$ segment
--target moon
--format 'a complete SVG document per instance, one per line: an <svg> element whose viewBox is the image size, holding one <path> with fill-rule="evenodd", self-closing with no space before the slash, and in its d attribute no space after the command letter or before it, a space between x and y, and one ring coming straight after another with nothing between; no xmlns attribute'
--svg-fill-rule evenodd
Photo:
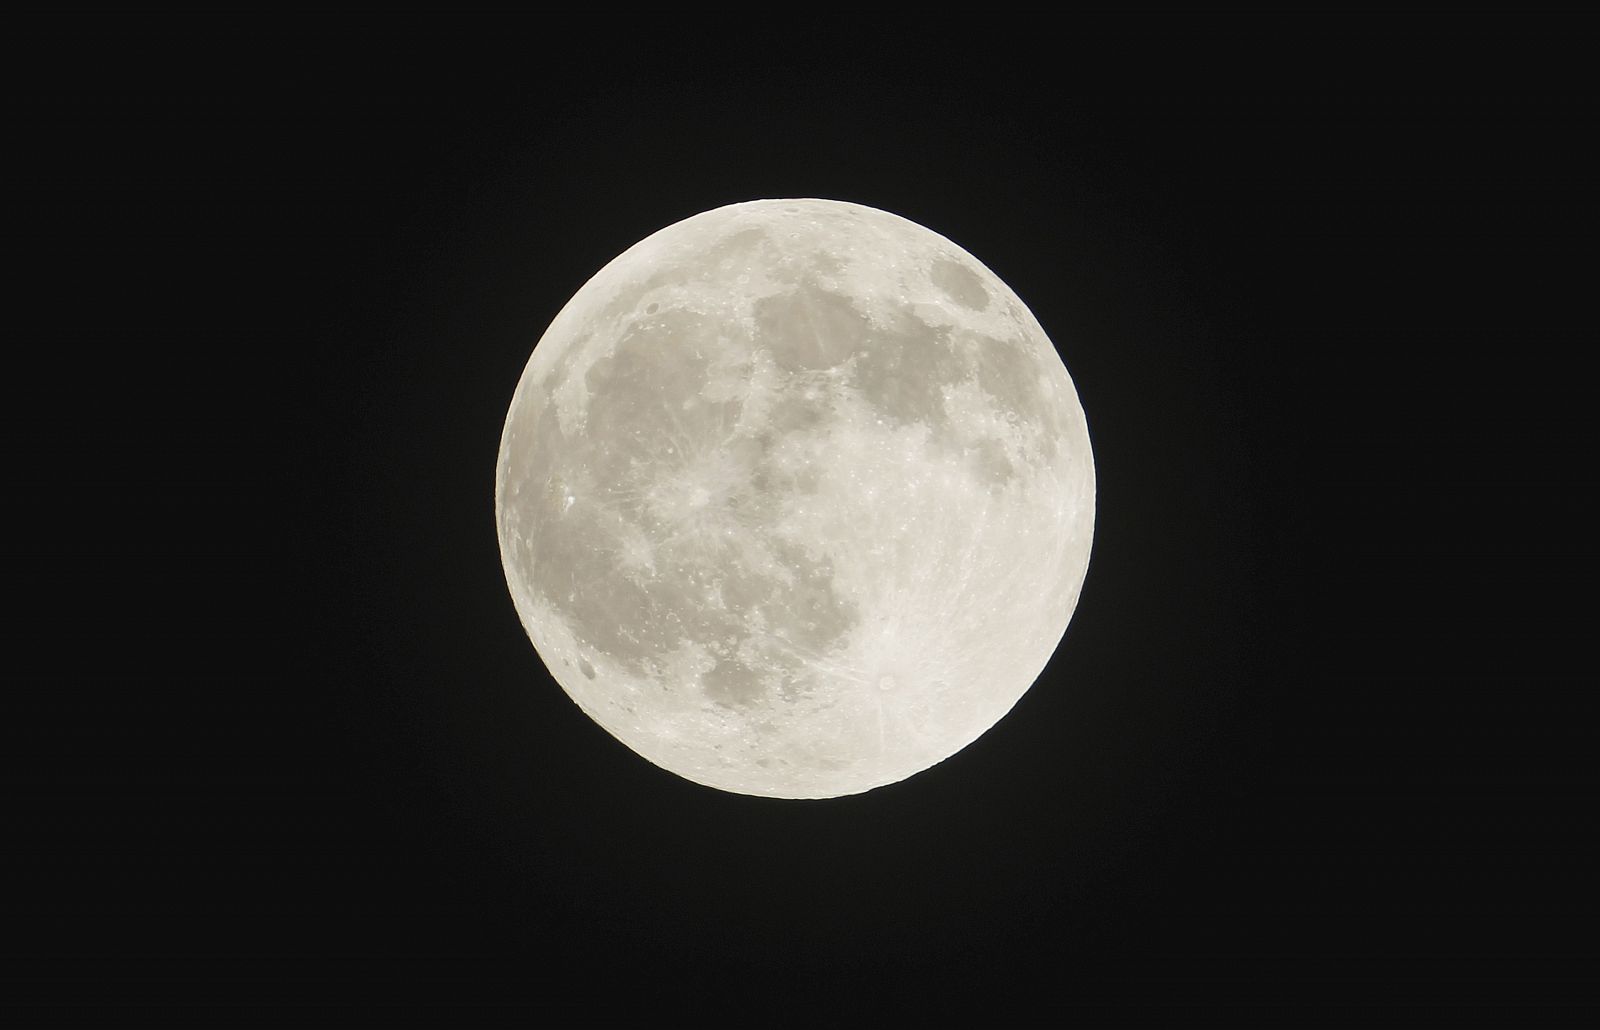
<svg viewBox="0 0 1600 1030"><path fill-rule="evenodd" d="M503 569L520 621L551 674L582 711L644 759L699 784L742 794L802 800L850 795L903 780L956 754L1004 717L1037 679L1061 640L1084 584L1093 533L1095 476L1087 425L1072 379L1043 329L1017 295L972 255L933 231L884 210L826 199L743 202L699 214L657 231L612 260L569 300L537 344L514 392L498 452L495 505Z"/></svg>

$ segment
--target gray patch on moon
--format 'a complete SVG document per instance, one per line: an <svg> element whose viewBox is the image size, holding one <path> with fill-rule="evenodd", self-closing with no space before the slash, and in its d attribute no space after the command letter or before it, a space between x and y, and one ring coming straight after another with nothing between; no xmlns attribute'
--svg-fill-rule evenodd
<svg viewBox="0 0 1600 1030"><path fill-rule="evenodd" d="M848 299L808 283L788 293L758 301L755 306L755 321L762 346L769 349L778 366L786 371L799 372L835 367L861 351L870 339L870 324Z"/></svg>
<svg viewBox="0 0 1600 1030"><path fill-rule="evenodd" d="M1016 469L1007 455L1005 447L997 439L985 438L978 441L972 445L972 467L977 478L993 487L1003 486L1015 477Z"/></svg>
<svg viewBox="0 0 1600 1030"><path fill-rule="evenodd" d="M766 692L763 676L744 662L723 658L719 658L711 670L702 674L701 683L706 693L716 704L732 707L749 705L760 699Z"/></svg>
<svg viewBox="0 0 1600 1030"><path fill-rule="evenodd" d="M1036 359L1015 342L974 334L972 338L976 347L975 373L979 385L998 405L1011 414L1030 419L1035 418L1041 408L1039 382L1040 365Z"/></svg>
<svg viewBox="0 0 1600 1030"><path fill-rule="evenodd" d="M901 424L917 423L927 425L937 436L948 425L941 388L960 379L967 369L950 345L947 332L930 326L908 311L897 311L893 328L878 332L871 345L861 349L854 370L853 384L873 407Z"/></svg>
<svg viewBox="0 0 1600 1030"><path fill-rule="evenodd" d="M965 266L949 259L941 258L933 261L930 277L935 285L947 296L962 306L972 310L982 310L988 306L989 296L978 276Z"/></svg>

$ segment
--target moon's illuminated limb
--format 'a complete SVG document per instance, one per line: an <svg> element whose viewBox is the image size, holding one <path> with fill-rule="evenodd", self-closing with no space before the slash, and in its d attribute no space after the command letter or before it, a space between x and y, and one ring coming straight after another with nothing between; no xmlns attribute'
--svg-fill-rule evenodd
<svg viewBox="0 0 1600 1030"><path fill-rule="evenodd" d="M733 205L688 218L645 239L602 268L563 308L535 349L510 404L499 456L495 499L503 565L520 618L554 677L586 713L639 754L686 778L728 791L787 798L835 797L898 781L951 756L1002 718L1044 669L1074 610L1089 559L1095 479L1086 423L1070 377L1042 329L1016 295L976 259L938 234L885 211L828 200L772 200Z"/></svg>

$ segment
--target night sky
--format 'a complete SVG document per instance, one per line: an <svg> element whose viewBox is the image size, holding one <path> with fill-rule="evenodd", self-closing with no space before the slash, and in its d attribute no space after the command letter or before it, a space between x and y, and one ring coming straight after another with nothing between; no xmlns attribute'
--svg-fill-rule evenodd
<svg viewBox="0 0 1600 1030"><path fill-rule="evenodd" d="M122 1026L133 1007L170 1025L435 1011L517 1021L839 1025L1123 1018L1360 1021L1440 1015L1575 1016L1596 998L1600 781L1594 762L1595 407L1593 380L1577 362L1595 347L1598 79L1578 21L1126 17L1017 22L975 11L950 22L794 14L733 25L635 18L30 17L11 30L4 170L13 322L6 336L4 574L10 603L0 727L2 1009L23 1025L68 1013ZM803 804L717 793L648 765L586 718L548 677L515 616L500 569L491 496L500 429L522 366L554 313L605 262L655 229L727 202L804 195L892 210L954 240L1002 276L1043 324L1075 380L1093 435L1099 487L1095 549L1080 606L1050 666L1008 717L968 749L913 779L855 797Z"/></svg>

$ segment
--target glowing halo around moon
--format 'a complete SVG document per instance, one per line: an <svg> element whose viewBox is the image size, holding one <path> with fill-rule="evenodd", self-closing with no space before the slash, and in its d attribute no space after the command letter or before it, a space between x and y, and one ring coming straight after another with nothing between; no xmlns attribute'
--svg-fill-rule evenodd
<svg viewBox="0 0 1600 1030"><path fill-rule="evenodd" d="M562 309L532 353L509 408L498 458L495 506L504 571L521 622L556 681L593 720L644 758L687 779L730 792L784 798L831 798L897 782L952 756L1004 717L1044 669L1074 612L1088 564L1094 517L1094 467L1084 414L1065 366L1031 312L999 278L950 240L901 217L853 203L806 199L745 202L695 215L652 234L603 267Z"/></svg>

